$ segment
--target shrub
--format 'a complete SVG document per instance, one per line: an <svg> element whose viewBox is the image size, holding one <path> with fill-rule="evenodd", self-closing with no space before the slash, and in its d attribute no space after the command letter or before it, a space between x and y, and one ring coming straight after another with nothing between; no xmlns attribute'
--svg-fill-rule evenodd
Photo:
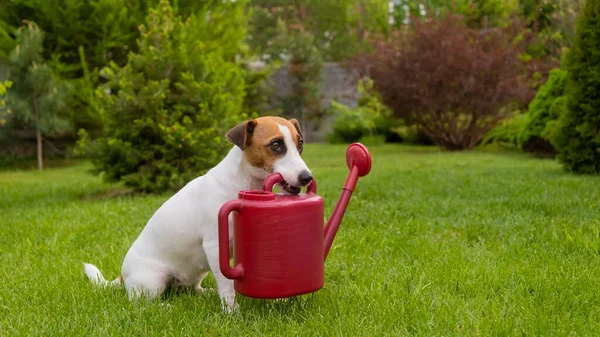
<svg viewBox="0 0 600 337"><path fill-rule="evenodd" d="M409 125L402 123L402 125L395 126L392 130L393 133L396 134L400 141L401 142L418 145L433 145L436 143L424 132L423 132L422 128L415 124Z"/></svg>
<svg viewBox="0 0 600 337"><path fill-rule="evenodd" d="M512 111L503 107L512 102L524 104L533 97L533 89L528 85L529 70L519 58L526 46L526 40L521 33L521 26L516 23L505 27L479 30L466 27L459 16L449 15L441 19L415 20L413 32L398 32L390 39L374 41L374 53L360 55L349 63L362 74L372 78L386 105L394 111L395 116L406 120L410 124L417 124L444 149L453 150L469 149L477 145L483 136Z"/></svg>
<svg viewBox="0 0 600 337"><path fill-rule="evenodd" d="M565 168L575 173L590 174L600 174L600 98L598 94L600 90L600 1L594 0L587 0L584 6L577 23L577 35L566 60L567 74L566 92L567 98L567 109L559 118L553 143L559 151L558 159L562 162Z"/></svg>
<svg viewBox="0 0 600 337"><path fill-rule="evenodd" d="M518 144L524 151L546 156L546 155L553 156L557 153L551 143L552 127L556 124L551 122L558 119L564 108L565 101L564 96L565 79L567 74L565 70L555 69L551 71L546 83L540 87L535 97L530 104L526 115L523 129L518 138Z"/></svg>
<svg viewBox="0 0 600 337"><path fill-rule="evenodd" d="M329 113L336 116L332 127L333 132L329 137L329 141L333 143L349 143L359 141L362 137L382 135L386 138L396 124L391 118L391 111L381 101L381 97L374 88L372 80L365 78L358 81L358 91L360 98L357 106L353 109L333 100Z"/></svg>
<svg viewBox="0 0 600 337"><path fill-rule="evenodd" d="M332 133L328 137L328 141L332 143L350 143L358 141L362 137L368 134L374 127L373 121L369 119L363 108L358 107L353 109L335 101L331 101L331 112L337 116L332 126Z"/></svg>
<svg viewBox="0 0 600 337"><path fill-rule="evenodd" d="M518 114L513 117L508 118L499 123L500 124L488 132L483 138L480 145L484 145L495 144L501 147L512 149L519 149L518 139L525 126L527 115L525 114Z"/></svg>
<svg viewBox="0 0 600 337"><path fill-rule="evenodd" d="M185 20L175 16L167 0L161 0L159 7L150 11L145 23L140 29L139 52L130 54L126 65L122 67L112 64L100 72L109 82L97 90L105 125L103 136L94 142L90 141L85 132L81 133L80 148L91 156L96 172L102 172L107 179L113 181L120 180L138 191L153 192L180 188L188 181L205 172L219 161L230 146L223 137L228 127L240 122L244 88L244 73L238 65L224 60L222 50L205 48L210 42L198 38L211 29L206 21L192 16Z"/></svg>

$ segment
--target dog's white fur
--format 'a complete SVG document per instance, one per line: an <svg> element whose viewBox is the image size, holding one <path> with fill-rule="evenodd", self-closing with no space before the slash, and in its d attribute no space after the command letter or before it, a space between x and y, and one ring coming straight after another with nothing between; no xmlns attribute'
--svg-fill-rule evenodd
<svg viewBox="0 0 600 337"><path fill-rule="evenodd" d="M217 214L223 203L236 198L239 190L260 189L264 180L268 174L264 168L252 166L245 158L243 150L234 145L225 158L217 165L205 174L191 181L162 205L150 219L125 256L120 277L111 282L105 280L98 268L91 264L84 263L85 274L96 284L102 286L124 284L130 299L141 298L153 299L161 295L168 286L186 286L201 291L201 282L211 270L216 281L218 293L224 310L229 311L237 307L233 282L222 275L219 265ZM281 174L289 185L300 186L298 176L301 171L310 171L302 159L288 127L279 123L279 129L283 135L287 150L286 154L274 162L273 171ZM232 231L230 218L230 243Z"/></svg>

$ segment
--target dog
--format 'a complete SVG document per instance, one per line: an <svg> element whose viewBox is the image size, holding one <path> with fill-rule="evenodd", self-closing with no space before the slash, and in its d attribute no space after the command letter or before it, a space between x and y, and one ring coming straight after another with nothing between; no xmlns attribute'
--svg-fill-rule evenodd
<svg viewBox="0 0 600 337"><path fill-rule="evenodd" d="M286 194L298 194L303 186L307 186L313 179L311 172L301 157L303 150L303 132L297 120L278 117L260 117L237 125L226 133L226 138L233 146L223 160L205 174L192 180L163 204L152 216L125 256L120 276L113 281L107 281L97 267L84 262L84 271L93 284L101 286L124 285L130 300L142 298L152 300L160 296L169 287L191 287L200 292L204 291L200 284L209 272L213 272L222 309L229 313L239 307L235 300L233 282L222 275L219 265L218 232L218 211L224 203L237 197L239 190L261 189L264 180L270 173L280 173L285 181L277 186ZM230 250L232 225L230 216Z"/></svg>

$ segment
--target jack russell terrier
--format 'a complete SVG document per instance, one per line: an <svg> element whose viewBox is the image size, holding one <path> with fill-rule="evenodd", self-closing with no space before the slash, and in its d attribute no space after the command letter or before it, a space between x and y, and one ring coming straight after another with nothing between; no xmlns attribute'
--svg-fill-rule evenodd
<svg viewBox="0 0 600 337"><path fill-rule="evenodd" d="M138 298L155 299L171 286L194 287L198 292L203 291L201 284L208 272L212 270L223 310L229 312L237 308L233 281L223 277L219 267L218 230L218 211L225 202L236 198L239 190L261 189L264 180L270 173L280 173L285 181L279 187L287 194L299 194L301 186L309 185L313 176L301 156L303 145L303 135L298 121L294 119L287 120L279 117L260 117L240 124L230 130L225 136L234 146L220 163L203 175L191 181L163 204L150 219L135 242L131 246L124 259L120 276L112 282L107 281L95 265L84 263L85 273L94 284L101 286L124 284L130 300ZM232 230L230 216L230 244Z"/></svg>

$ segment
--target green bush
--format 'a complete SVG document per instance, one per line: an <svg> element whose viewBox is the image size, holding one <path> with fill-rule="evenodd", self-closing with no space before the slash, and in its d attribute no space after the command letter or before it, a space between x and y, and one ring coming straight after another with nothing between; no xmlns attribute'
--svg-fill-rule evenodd
<svg viewBox="0 0 600 337"><path fill-rule="evenodd" d="M566 113L568 107L567 104L568 100L566 95L563 95L555 100L550 109L550 116L556 116L559 118L549 120L546 125L541 135L543 139L549 140L553 145L557 134L557 126L561 116Z"/></svg>
<svg viewBox="0 0 600 337"><path fill-rule="evenodd" d="M333 133L328 136L329 143L350 143L358 141L363 136L368 134L374 127L374 123L367 115L364 110L360 107L352 109L333 100L331 108L337 116L332 126Z"/></svg>
<svg viewBox="0 0 600 337"><path fill-rule="evenodd" d="M528 113L526 114L524 126L522 131L518 138L518 144L524 151L535 153L541 155L548 155L552 156L556 154L556 150L552 145L550 137L554 134L552 128L556 125L553 121L557 120L561 114L564 108L564 90L567 71L559 69L555 69L550 72L548 79L545 84L541 86L532 102L530 103Z"/></svg>
<svg viewBox="0 0 600 337"><path fill-rule="evenodd" d="M577 35L567 57L566 63L568 72L566 85L567 109L559 118L553 143L559 151L558 159L562 162L565 168L573 172L585 174L600 174L600 94L600 32L600 0L587 0L580 14L577 24Z"/></svg>
<svg viewBox="0 0 600 337"><path fill-rule="evenodd" d="M139 53L131 53L124 67L112 64L101 71L101 75L107 79L106 85L98 88L99 103L104 125L103 136L92 142L85 132L81 132L80 149L91 158L97 173L103 173L105 178L112 181L120 180L137 191L154 192L180 188L191 179L204 173L218 162L230 147L223 136L229 127L241 121L244 91L244 72L238 64L224 60L223 53L228 51L205 47L214 41L206 41L197 37L204 37L212 22L192 16L185 20L175 16L167 0L161 0L159 7L150 11L145 24L140 28Z"/></svg>
<svg viewBox="0 0 600 337"><path fill-rule="evenodd" d="M519 149L518 139L524 128L527 116L526 114L515 114L517 115L503 121L496 127L488 132L483 138L480 145L487 145L494 144L504 148L513 149Z"/></svg>
<svg viewBox="0 0 600 337"><path fill-rule="evenodd" d="M391 111L382 103L381 98L373 86L373 82L369 79L364 79L358 82L358 89L360 97L357 107L352 109L336 101L332 101L332 105L330 109L330 113L336 116L335 120L332 127L333 133L328 136L329 143L348 143L355 142L366 136L372 136L379 135L388 136L392 131L393 127L397 126L397 122L391 118Z"/></svg>
<svg viewBox="0 0 600 337"><path fill-rule="evenodd" d="M404 121L400 119L395 120L399 122L389 131L395 135L395 142L402 142L417 145L433 145L435 144L434 140L425 133L422 128L415 124L407 125Z"/></svg>

